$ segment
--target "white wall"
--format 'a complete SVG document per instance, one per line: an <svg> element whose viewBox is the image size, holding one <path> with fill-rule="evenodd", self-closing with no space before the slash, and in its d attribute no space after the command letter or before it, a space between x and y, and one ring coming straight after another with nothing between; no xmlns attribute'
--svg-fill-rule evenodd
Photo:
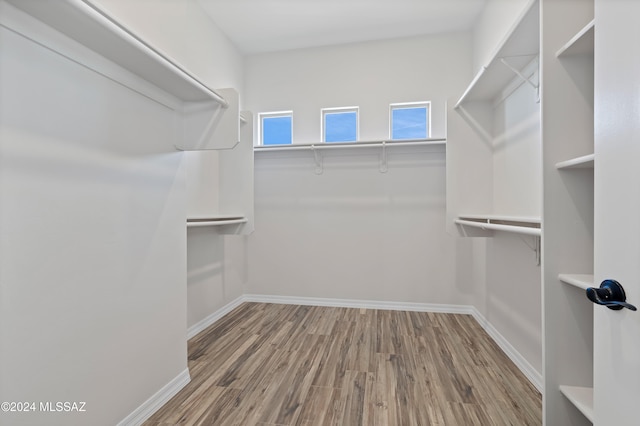
<svg viewBox="0 0 640 426"><path fill-rule="evenodd" d="M186 368L185 315L185 237L182 225L185 209L185 177L180 154L173 149L174 112L163 106L15 34L2 29L1 111L0 226L3 235L0 244L2 309L1 400L6 401L85 401L87 412L61 414L41 413L2 415L2 424L115 424ZM2 3L3 14L13 9ZM28 28L39 28L33 21Z"/></svg>
<svg viewBox="0 0 640 426"><path fill-rule="evenodd" d="M516 20L532 0L486 0L485 6L478 19L473 32L473 60L472 64L474 73L478 72L482 66L486 65L495 53L498 45L505 37L507 33L512 27Z"/></svg>
<svg viewBox="0 0 640 426"><path fill-rule="evenodd" d="M247 293L386 301L473 305L474 290L464 270L457 268L457 241L445 232L445 154L443 148L411 148L389 150L388 173L379 173L378 150L341 150L323 154L323 174L316 175L311 152L285 153L255 153L256 232L249 237L249 279ZM294 110L294 137L296 142L317 142L320 138L320 107L360 105L361 139L388 138L388 103L393 102L432 100L434 136L445 136L445 100L450 93L461 91L470 77L471 40L465 33L281 52L248 57L246 70L247 106L255 112L289 109Z"/></svg>
<svg viewBox="0 0 640 426"><path fill-rule="evenodd" d="M185 219L187 212L187 173L183 153L175 152L175 117L173 111L77 64L3 29L0 35L2 45L0 121L0 295L0 401L86 401L86 413L1 415L0 424L114 425L186 369L187 271L187 245ZM101 0L105 7L137 32L197 74L212 87L242 86L242 59L192 2L131 2ZM2 20L22 15L2 1ZM91 52L74 47L81 57L102 64ZM51 33L43 38L64 46L69 44ZM41 27L23 16L29 30ZM133 82L137 78L123 71L117 71ZM210 60L218 52L223 59L219 62Z"/></svg>
<svg viewBox="0 0 640 426"><path fill-rule="evenodd" d="M360 140L388 139L389 103L432 100L432 137L445 137L445 102L452 93L461 93L470 75L471 42L468 34L449 34L296 50L250 56L246 58L245 81L247 107L255 113L272 111L293 110L293 143L311 143L320 141L320 108L347 106L360 106Z"/></svg>

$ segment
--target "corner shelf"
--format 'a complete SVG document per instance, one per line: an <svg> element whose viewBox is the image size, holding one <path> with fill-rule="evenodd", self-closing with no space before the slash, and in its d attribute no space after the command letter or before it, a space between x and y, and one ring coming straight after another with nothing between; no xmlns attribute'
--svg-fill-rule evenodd
<svg viewBox="0 0 640 426"><path fill-rule="evenodd" d="M561 385L559 388L560 392L590 421L594 423L593 393L593 388Z"/></svg>
<svg viewBox="0 0 640 426"><path fill-rule="evenodd" d="M574 55L587 54L594 54L594 44L595 20L592 20L584 27L562 47L556 52L556 57L560 58Z"/></svg>
<svg viewBox="0 0 640 426"><path fill-rule="evenodd" d="M593 169L595 161L595 154L589 154L584 156L583 156L556 163L556 168L560 170L567 169Z"/></svg>
<svg viewBox="0 0 640 426"><path fill-rule="evenodd" d="M187 218L186 222L187 228L195 227L216 226L231 225L242 224L248 222L247 218L243 216L233 215L217 215L215 216L211 216L193 217Z"/></svg>
<svg viewBox="0 0 640 426"><path fill-rule="evenodd" d="M594 276L589 274L559 274L558 279L562 282L566 284L574 286L581 289L585 290L589 287L594 287Z"/></svg>
<svg viewBox="0 0 640 426"><path fill-rule="evenodd" d="M466 216L461 216L454 221L457 225L478 228L485 230L501 231L536 236L541 236L541 222L540 218L504 216L490 215L483 216L479 215L468 215Z"/></svg>
<svg viewBox="0 0 640 426"><path fill-rule="evenodd" d="M496 98L514 77L515 70L521 70L539 54L540 47L539 38L539 9L538 0L530 1L524 13L509 32L506 38L499 47L489 63L481 69L453 108L458 109L462 103L472 101L490 101ZM508 59L508 65L502 62Z"/></svg>

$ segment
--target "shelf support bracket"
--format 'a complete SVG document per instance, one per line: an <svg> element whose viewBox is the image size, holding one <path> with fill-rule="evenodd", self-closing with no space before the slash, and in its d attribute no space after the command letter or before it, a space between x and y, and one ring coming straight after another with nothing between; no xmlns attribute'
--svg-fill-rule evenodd
<svg viewBox="0 0 640 426"><path fill-rule="evenodd" d="M379 169L380 173L385 173L388 171L387 158L386 145L386 141L382 141L382 150L380 156Z"/></svg>
<svg viewBox="0 0 640 426"><path fill-rule="evenodd" d="M520 78L525 82L532 86L537 92L537 103L541 102L540 101L540 90L539 83L535 83L529 78L524 75L518 70L509 64L505 59L506 58L500 58L501 63L504 65L513 72Z"/></svg>
<svg viewBox="0 0 640 426"><path fill-rule="evenodd" d="M321 155L319 154L314 145L311 145L311 149L314 155L315 167L315 174L319 175L323 173L323 163Z"/></svg>
<svg viewBox="0 0 640 426"><path fill-rule="evenodd" d="M528 243L526 239L521 237L522 242L530 249L535 253L536 262L537 266L541 266L541 254L542 250L541 241L541 236L533 236L534 239L533 243L533 247Z"/></svg>

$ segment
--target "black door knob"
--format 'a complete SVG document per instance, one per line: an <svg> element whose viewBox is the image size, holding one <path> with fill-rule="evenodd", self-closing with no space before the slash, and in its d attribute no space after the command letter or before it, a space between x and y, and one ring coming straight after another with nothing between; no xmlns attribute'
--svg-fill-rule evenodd
<svg viewBox="0 0 640 426"><path fill-rule="evenodd" d="M619 310L626 308L636 312L637 308L635 306L626 302L626 295L622 286L620 283L614 280L607 279L602 282L599 288L590 287L586 289L586 294L589 300L597 304L606 306L610 309L615 310Z"/></svg>

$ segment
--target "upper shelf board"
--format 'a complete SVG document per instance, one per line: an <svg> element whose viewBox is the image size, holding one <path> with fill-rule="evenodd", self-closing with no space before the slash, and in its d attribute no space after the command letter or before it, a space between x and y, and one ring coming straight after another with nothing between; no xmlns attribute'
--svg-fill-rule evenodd
<svg viewBox="0 0 640 426"><path fill-rule="evenodd" d="M248 220L245 216L239 215L213 215L209 216L205 216L191 217L187 218L187 227L194 227L217 226L221 226L235 224L242 224L247 222Z"/></svg>
<svg viewBox="0 0 640 426"><path fill-rule="evenodd" d="M321 142L314 144L299 144L295 143L291 144L273 145L259 145L254 147L254 152L268 152L302 150L325 150L340 149L363 148L378 148L383 146L387 147L410 146L442 146L446 145L446 139L436 138L428 139L403 140L369 141L347 142L331 143Z"/></svg>
<svg viewBox="0 0 640 426"><path fill-rule="evenodd" d="M226 100L179 64L141 38L90 0L61 0L53 1L31 0L9 0L12 4L64 34L181 100L187 102L215 101L223 107L227 106Z"/></svg>
<svg viewBox="0 0 640 426"><path fill-rule="evenodd" d="M559 388L560 392L568 398L574 405L589 421L594 422L593 388L588 387L568 386L561 386Z"/></svg>
<svg viewBox="0 0 640 426"><path fill-rule="evenodd" d="M560 48L556 54L557 58L572 56L570 55L593 54L594 52L595 21L593 19L573 37L561 48Z"/></svg>
<svg viewBox="0 0 640 426"><path fill-rule="evenodd" d="M556 163L556 168L560 170L565 169L593 169L595 161L595 154L591 154L583 156Z"/></svg>
<svg viewBox="0 0 640 426"><path fill-rule="evenodd" d="M499 46L489 63L480 70L456 104L455 109L465 102L476 101L490 101L496 98L515 76L515 72L500 61L505 59L513 68L521 70L539 54L540 47L539 42L539 0L532 0L525 11L509 32L507 36Z"/></svg>

